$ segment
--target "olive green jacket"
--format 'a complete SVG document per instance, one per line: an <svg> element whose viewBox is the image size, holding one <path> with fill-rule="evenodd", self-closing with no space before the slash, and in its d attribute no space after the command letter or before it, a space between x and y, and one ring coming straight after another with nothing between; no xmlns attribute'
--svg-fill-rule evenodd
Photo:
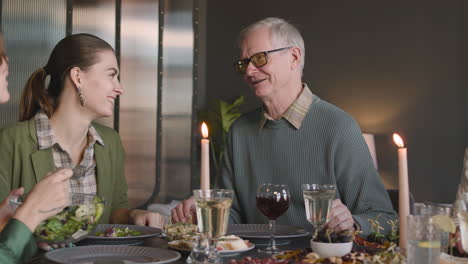
<svg viewBox="0 0 468 264"><path fill-rule="evenodd" d="M13 188L25 187L25 193L28 193L36 183L44 177L47 173L56 169L54 165L52 150L48 149L39 150L34 118L30 120L16 123L0 130L0 201L4 199ZM124 171L124 151L119 136L113 129L94 123L93 124L96 130L104 141L104 146L98 144L94 144L94 151L96 166L97 194L106 201L105 209L100 223L109 223L109 219L112 211L119 208L128 208L127 187Z"/></svg>

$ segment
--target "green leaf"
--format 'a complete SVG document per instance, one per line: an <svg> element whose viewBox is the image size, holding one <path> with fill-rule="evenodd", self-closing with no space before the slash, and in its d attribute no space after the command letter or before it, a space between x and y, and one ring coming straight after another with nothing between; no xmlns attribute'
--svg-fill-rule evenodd
<svg viewBox="0 0 468 264"><path fill-rule="evenodd" d="M226 133L228 132L231 126L235 120L241 116L241 114L239 110L239 106L244 103L244 97L242 96L237 99L231 104L228 103L224 101L220 100L219 105L220 113L220 117L222 124L223 131Z"/></svg>

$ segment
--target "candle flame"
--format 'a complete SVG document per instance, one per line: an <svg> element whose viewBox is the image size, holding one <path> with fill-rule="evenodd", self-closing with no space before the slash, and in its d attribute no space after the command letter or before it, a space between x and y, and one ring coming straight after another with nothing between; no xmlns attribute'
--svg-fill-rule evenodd
<svg viewBox="0 0 468 264"><path fill-rule="evenodd" d="M404 143L402 139L398 134L394 133L393 135L393 139L396 145L400 148L404 148Z"/></svg>
<svg viewBox="0 0 468 264"><path fill-rule="evenodd" d="M203 122L201 128L202 133L202 137L206 139L207 137L208 139L208 128L205 122Z"/></svg>

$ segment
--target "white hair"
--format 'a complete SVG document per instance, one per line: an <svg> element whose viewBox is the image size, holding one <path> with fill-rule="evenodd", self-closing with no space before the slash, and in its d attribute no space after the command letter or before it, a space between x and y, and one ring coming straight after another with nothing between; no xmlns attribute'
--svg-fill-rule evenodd
<svg viewBox="0 0 468 264"><path fill-rule="evenodd" d="M270 30L270 41L273 46L278 45L274 48L281 48L280 45L284 47L296 47L300 49L302 54L300 60L300 64L301 76L304 67L305 59L305 54L304 41L300 33L297 28L288 22L283 19L275 17L270 17L256 22L248 26L241 31L239 35L238 43L240 47L248 33L263 27L268 27Z"/></svg>

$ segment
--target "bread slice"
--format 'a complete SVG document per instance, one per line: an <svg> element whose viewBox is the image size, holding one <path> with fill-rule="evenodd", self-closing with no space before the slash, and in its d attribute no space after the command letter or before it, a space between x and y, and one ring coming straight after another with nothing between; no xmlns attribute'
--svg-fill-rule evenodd
<svg viewBox="0 0 468 264"><path fill-rule="evenodd" d="M218 250L240 250L249 248L249 246L248 241L244 240L243 240L239 237L232 235L228 236L226 236L221 238L217 243L217 246Z"/></svg>

